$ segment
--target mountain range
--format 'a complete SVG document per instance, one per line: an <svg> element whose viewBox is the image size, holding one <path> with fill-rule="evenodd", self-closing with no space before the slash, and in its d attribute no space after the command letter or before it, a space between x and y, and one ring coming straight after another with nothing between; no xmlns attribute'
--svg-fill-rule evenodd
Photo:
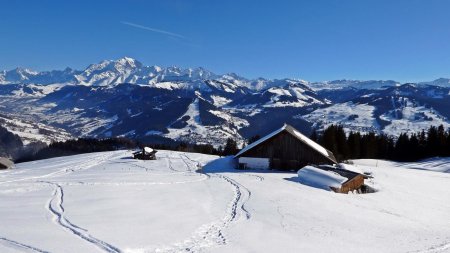
<svg viewBox="0 0 450 253"><path fill-rule="evenodd" d="M442 78L428 82L402 84L393 80L377 81L340 80L320 82L311 82L295 79L248 79L233 73L219 75L202 68L190 68L147 66L132 58L125 57L117 60L106 60L89 66L83 70L66 69L38 72L23 68L0 72L0 125L19 135L26 144L37 141L48 142L76 137L100 137L123 136L144 141L159 141L174 140L197 143L209 143L216 146L224 144L226 138L234 138L240 143L252 136L265 134L287 122L308 135L312 129L320 130L331 124L342 124L346 131L376 132L396 136L401 132L416 132L435 124L450 127L450 79Z"/></svg>

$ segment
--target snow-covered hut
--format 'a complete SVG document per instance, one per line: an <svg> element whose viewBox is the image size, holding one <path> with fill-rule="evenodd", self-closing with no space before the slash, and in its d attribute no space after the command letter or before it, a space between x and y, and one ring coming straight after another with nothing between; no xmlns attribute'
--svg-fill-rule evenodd
<svg viewBox="0 0 450 253"><path fill-rule="evenodd" d="M142 150L134 152L133 155L134 159L147 160L156 160L156 155L157 151L149 147L144 147Z"/></svg>
<svg viewBox="0 0 450 253"><path fill-rule="evenodd" d="M323 189L328 190L332 190L338 193L347 193L351 191L355 191L361 190L364 184L365 175L351 171L343 169L338 168L334 168L330 166L322 166L318 167L310 166L306 166L298 171L298 178L300 183L314 187Z"/></svg>
<svg viewBox="0 0 450 253"><path fill-rule="evenodd" d="M2 169L6 169L13 168L11 167L15 164L12 161L6 158L2 157L0 157L0 170Z"/></svg>
<svg viewBox="0 0 450 253"><path fill-rule="evenodd" d="M337 162L332 152L326 149L317 143L308 138L290 125L285 124L284 126L252 143L247 146L234 156L240 169L266 169L289 170L297 170L309 164L336 164Z"/></svg>

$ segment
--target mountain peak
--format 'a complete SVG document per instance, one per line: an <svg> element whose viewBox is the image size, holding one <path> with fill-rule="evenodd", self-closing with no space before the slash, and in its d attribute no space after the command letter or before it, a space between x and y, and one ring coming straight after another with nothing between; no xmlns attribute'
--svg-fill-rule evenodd
<svg viewBox="0 0 450 253"><path fill-rule="evenodd" d="M115 61L115 62L120 64L129 66L130 67L134 68L138 67L138 68L142 67L142 63L133 58L125 56Z"/></svg>

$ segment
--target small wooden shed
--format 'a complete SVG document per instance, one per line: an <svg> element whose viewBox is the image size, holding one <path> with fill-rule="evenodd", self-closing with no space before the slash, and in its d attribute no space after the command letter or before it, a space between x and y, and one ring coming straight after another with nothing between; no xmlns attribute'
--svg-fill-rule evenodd
<svg viewBox="0 0 450 253"><path fill-rule="evenodd" d="M351 191L358 190L364 185L364 180L366 177L365 175L351 171L337 168L336 169L332 169L332 171L348 179L347 181L343 182L339 188L337 187L332 187L331 189L336 192L339 193L347 193Z"/></svg>
<svg viewBox="0 0 450 253"><path fill-rule="evenodd" d="M309 165L304 167L298 171L299 182L307 185L328 190L331 190L337 193L346 193L356 191L360 193L364 193L364 180L367 176L353 171L342 169L338 167L328 166L313 166Z"/></svg>
<svg viewBox="0 0 450 253"><path fill-rule="evenodd" d="M309 164L336 164L337 162L332 152L326 149L317 143L308 138L290 125L285 124L284 126L252 143L247 146L234 156L239 169L265 169L288 170L297 170Z"/></svg>
<svg viewBox="0 0 450 253"><path fill-rule="evenodd" d="M4 169L8 169L13 168L11 167L15 164L12 161L7 158L1 157L0 158L0 170Z"/></svg>

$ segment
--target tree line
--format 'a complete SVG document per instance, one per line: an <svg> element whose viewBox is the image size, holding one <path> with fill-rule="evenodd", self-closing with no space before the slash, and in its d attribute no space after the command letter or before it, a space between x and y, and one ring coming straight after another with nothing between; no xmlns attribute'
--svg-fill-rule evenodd
<svg viewBox="0 0 450 253"><path fill-rule="evenodd" d="M437 127L433 126L426 130L412 134L403 133L397 138L382 134L378 136L375 132L363 133L352 131L347 135L341 125L331 125L321 132L313 131L310 138L331 151L339 161L350 159L361 159L365 158L401 161L415 161L426 158L440 156L450 156L450 129L445 130L442 125ZM2 150L12 150L12 145L20 151L14 162L22 162L77 154L125 149L135 149L149 146L155 149L159 149L208 154L223 156L234 155L240 151L235 139L228 138L223 146L215 147L209 144L193 144L182 142L174 142L167 144L142 143L138 141L124 138L111 138L103 139L83 138L51 143L50 145L42 144L32 148L24 148L18 136L12 135L0 128L0 156ZM261 137L257 135L247 139L248 145Z"/></svg>
<svg viewBox="0 0 450 253"><path fill-rule="evenodd" d="M183 142L172 142L167 144L155 143L143 143L138 141L125 138L107 138L103 139L87 138L80 138L78 139L72 139L64 141L54 142L48 145L43 144L38 148L32 150L30 149L13 158L16 163L23 162L45 159L56 157L66 156L87 153L119 150L128 149L139 149L145 146L151 147L155 149L179 151L184 152L191 152L215 155L223 156L236 154L238 150L236 141L230 138L227 139L225 144L216 148L212 145L208 144L194 144Z"/></svg>
<svg viewBox="0 0 450 253"><path fill-rule="evenodd" d="M44 144L41 148L37 149L32 152L25 152L16 159L15 160L16 163L37 160L46 159L56 157L66 156L87 153L96 152L111 151L123 149L129 149L137 147L138 143L135 141L124 138L109 138L105 139L83 138L73 139L64 141L54 142L48 145Z"/></svg>
<svg viewBox="0 0 450 253"><path fill-rule="evenodd" d="M330 125L320 134L316 131L309 137L323 146L332 152L339 161L350 159L361 159L365 158L376 159L382 159L408 162L415 161L427 158L440 156L441 157L450 156L450 129L445 129L443 125L437 126L431 126L426 130L411 134L403 133L397 138L383 134L378 135L373 132L365 133L364 134L353 131L346 135L341 125Z"/></svg>

